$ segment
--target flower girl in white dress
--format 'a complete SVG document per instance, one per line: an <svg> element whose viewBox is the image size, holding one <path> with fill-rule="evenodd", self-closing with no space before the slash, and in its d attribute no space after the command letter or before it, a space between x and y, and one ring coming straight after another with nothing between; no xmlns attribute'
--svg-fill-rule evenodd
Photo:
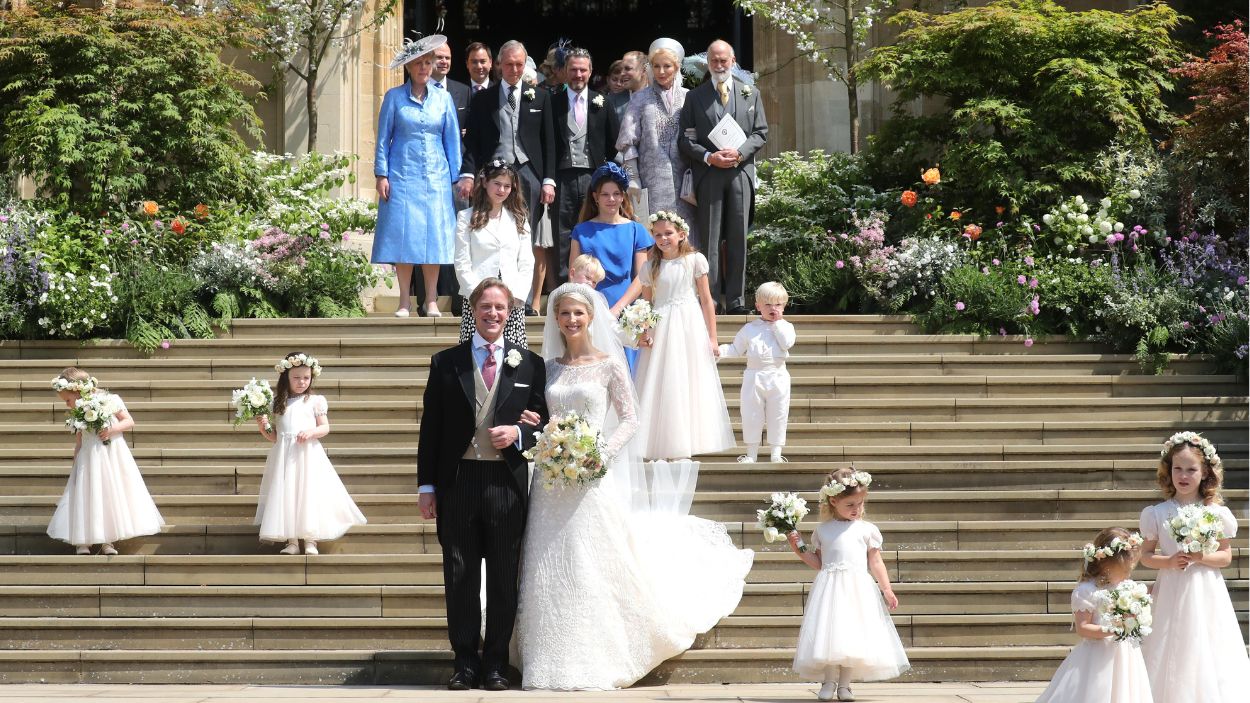
<svg viewBox="0 0 1250 703"><path fill-rule="evenodd" d="M803 545L797 531L787 535L794 553L818 572L805 608L792 668L802 677L824 681L817 698L823 701L833 700L854 701L849 682L882 680L897 677L911 667L888 611L899 606L880 552L883 541L879 528L863 519L871 474L844 467L829 474L820 492L822 521L813 533L811 546Z"/></svg>
<svg viewBox="0 0 1250 703"><path fill-rule="evenodd" d="M282 554L299 554L299 539L304 539L304 553L310 555L318 555L317 541L338 539L353 526L366 524L366 519L353 501L329 460L319 440L329 433L328 406L324 396L310 394L313 378L320 375L321 367L316 359L303 353L292 352L274 366L280 373L274 398L274 412L278 421L268 428L269 416L257 417L260 433L274 444L268 455L260 489L254 524L259 525L260 540L268 542L287 542Z"/></svg>
<svg viewBox="0 0 1250 703"><path fill-rule="evenodd" d="M114 555L118 553L113 543L129 538L160 533L164 521L152 499L123 436L124 432L134 427L134 422L120 397L96 387L96 380L80 369L68 366L52 383L52 387L71 410L81 398L111 399L115 412L112 422L98 432L78 431L71 474L48 527L47 534L53 538L75 545L77 554L90 554L92 544L101 544L100 555Z"/></svg>
<svg viewBox="0 0 1250 703"><path fill-rule="evenodd" d="M1152 703L1152 696L1139 642L1129 639L1116 641L1111 633L1102 629L1109 623L1098 607L1099 590L1113 588L1129 578L1141 552L1142 538L1122 528L1116 527L1102 530L1091 544L1086 546L1081 579L1071 596L1075 633L1083 639L1063 661L1037 703Z"/></svg>
<svg viewBox="0 0 1250 703"><path fill-rule="evenodd" d="M1139 528L1144 539L1142 564L1159 570L1153 593L1155 599L1153 632L1143 640L1142 647L1155 703L1230 703L1244 700L1250 685L1250 666L1240 626L1221 570L1232 563L1231 539L1236 536L1238 524L1229 508L1221 504L1222 464L1213 444L1193 431L1174 434L1163 446L1157 480L1168 500L1142 510ZM1183 553L1167 524L1185 506L1201 506L1222 529L1222 536L1215 551Z"/></svg>
<svg viewBox="0 0 1250 703"><path fill-rule="evenodd" d="M661 211L650 217L654 244L624 302L634 299L630 297L641 283L642 297L650 301L661 320L639 340L644 350L635 376L640 405L641 433L645 440L644 457L651 459L682 459L732 448L736 445L715 360L720 354L713 300L709 288L707 259L689 244L689 225L673 212Z"/></svg>

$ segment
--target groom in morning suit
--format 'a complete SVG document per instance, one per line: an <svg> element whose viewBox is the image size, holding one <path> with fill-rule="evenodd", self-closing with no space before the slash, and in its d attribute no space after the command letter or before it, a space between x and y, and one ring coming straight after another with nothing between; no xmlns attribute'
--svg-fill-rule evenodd
<svg viewBox="0 0 1250 703"><path fill-rule="evenodd" d="M697 226L703 237L704 249L709 265L709 286L719 312L721 293L725 299L725 309L731 314L746 314L745 283L747 225L755 188L755 154L767 140L768 126L758 91L733 77L734 51L727 42L718 39L709 46L707 58L711 76L709 80L688 93L680 116L678 148L693 170L697 203ZM715 125L726 115L730 115L746 135L746 141L737 149L718 149L709 137ZM720 246L722 240L726 242L726 257L722 260Z"/></svg>
<svg viewBox="0 0 1250 703"><path fill-rule="evenodd" d="M538 355L505 342L502 336L513 294L501 280L487 277L475 289L469 299L477 330L470 340L433 355L423 401L418 452L419 506L423 519L435 518L442 551L448 631L454 655L454 673L447 687L462 691L480 685L487 690L507 690L508 655L518 604L518 568L527 507L528 465L521 452L534 444L533 432L520 429L520 416L527 409L539 415L539 428L547 423L544 361ZM485 640L481 640L480 564L485 559L487 614Z"/></svg>

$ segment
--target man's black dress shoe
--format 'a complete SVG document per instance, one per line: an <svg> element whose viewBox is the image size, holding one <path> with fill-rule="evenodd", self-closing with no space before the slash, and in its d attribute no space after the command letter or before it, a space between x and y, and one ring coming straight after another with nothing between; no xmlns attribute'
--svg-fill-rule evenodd
<svg viewBox="0 0 1250 703"><path fill-rule="evenodd" d="M751 312L744 306L736 306L728 311L728 315L747 315Z"/></svg>
<svg viewBox="0 0 1250 703"><path fill-rule="evenodd" d="M492 691L501 691L508 690L509 686L509 681L500 673L496 671L487 673L482 682L482 689Z"/></svg>
<svg viewBox="0 0 1250 703"><path fill-rule="evenodd" d="M448 690L469 690L477 687L476 675L471 670L463 669L454 673L448 683Z"/></svg>

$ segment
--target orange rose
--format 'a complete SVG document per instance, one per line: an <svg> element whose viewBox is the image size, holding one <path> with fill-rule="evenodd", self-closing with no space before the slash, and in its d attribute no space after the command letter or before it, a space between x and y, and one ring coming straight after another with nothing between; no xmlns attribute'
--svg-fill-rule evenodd
<svg viewBox="0 0 1250 703"><path fill-rule="evenodd" d="M179 235L185 234L186 224L181 217L176 217L171 223L170 227L172 231Z"/></svg>
<svg viewBox="0 0 1250 703"><path fill-rule="evenodd" d="M962 215L959 210L954 210L949 214L950 219L957 221L961 219Z"/></svg>
<svg viewBox="0 0 1250 703"><path fill-rule="evenodd" d="M918 196L913 190L904 190L901 195L900 200L903 205L910 208L915 206L918 201Z"/></svg>
<svg viewBox="0 0 1250 703"><path fill-rule="evenodd" d="M195 206L193 210L197 219L203 220L207 218L209 214L209 208L205 204L201 203Z"/></svg>
<svg viewBox="0 0 1250 703"><path fill-rule="evenodd" d="M931 186L940 183L941 177L939 169L936 166L923 171L921 177L923 182L927 185Z"/></svg>
<svg viewBox="0 0 1250 703"><path fill-rule="evenodd" d="M982 235L982 228L975 224L969 224L965 226L963 233L964 236L972 241L976 241Z"/></svg>
<svg viewBox="0 0 1250 703"><path fill-rule="evenodd" d="M142 204L142 210L144 214L151 217L156 215L159 211L159 207L155 201L144 201Z"/></svg>

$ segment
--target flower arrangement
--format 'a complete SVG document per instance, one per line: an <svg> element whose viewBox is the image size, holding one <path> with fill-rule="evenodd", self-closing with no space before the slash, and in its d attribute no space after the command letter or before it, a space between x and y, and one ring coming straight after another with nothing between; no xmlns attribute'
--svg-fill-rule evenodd
<svg viewBox="0 0 1250 703"><path fill-rule="evenodd" d="M1113 538L1108 544L1102 547L1097 547L1091 543L1087 543L1083 549L1084 561L1088 563L1112 556L1124 550L1131 550L1140 548L1143 543L1143 539L1139 533L1131 533L1127 540L1117 537Z"/></svg>
<svg viewBox="0 0 1250 703"><path fill-rule="evenodd" d="M540 473L545 488L550 489L558 485L578 487L592 485L606 474L607 468L603 453L603 441L600 433L592 429L584 417L576 413L569 413L562 416L552 417L542 431L535 433L536 441L535 446L523 453L525 457L534 462L535 467Z"/></svg>
<svg viewBox="0 0 1250 703"><path fill-rule="evenodd" d="M233 391L231 403L236 409L234 424L236 426L246 421L254 420L255 418L268 415L272 410L274 395L268 380L252 378L243 388ZM266 431L272 431L272 425L266 419L265 426Z"/></svg>
<svg viewBox="0 0 1250 703"><path fill-rule="evenodd" d="M655 312L649 301L639 298L622 310L617 324L624 333L630 346L636 346L646 331L654 327L661 319L661 315Z"/></svg>
<svg viewBox="0 0 1250 703"><path fill-rule="evenodd" d="M1146 585L1132 580L1124 580L1112 588L1097 591L1094 595L1095 604L1098 612L1106 624L1101 626L1102 630L1112 635L1116 641L1132 640L1138 642L1152 632L1152 598L1148 593Z"/></svg>
<svg viewBox="0 0 1250 703"><path fill-rule="evenodd" d="M793 492L783 493L778 492L771 495L771 503L767 508L757 510L756 515L757 520L756 527L762 530L765 541L771 543L785 538L790 532L795 531L802 520L810 511L805 500ZM806 551L806 545L800 545L800 551Z"/></svg>
<svg viewBox="0 0 1250 703"><path fill-rule="evenodd" d="M308 366L312 371L313 378L321 376L321 366L316 358L303 353L284 358L277 362L274 366L275 371L282 373L293 368L300 366Z"/></svg>
<svg viewBox="0 0 1250 703"><path fill-rule="evenodd" d="M872 476L868 472L856 471L849 476L841 479L834 479L820 489L820 495L824 498L833 498L844 492L847 488L856 486L867 487L872 483Z"/></svg>
<svg viewBox="0 0 1250 703"><path fill-rule="evenodd" d="M1205 506L1194 504L1179 507L1176 515L1166 521L1165 526L1178 545L1182 553L1196 553L1211 554L1219 549L1220 541L1225 538L1222 521L1216 513Z"/></svg>
<svg viewBox="0 0 1250 703"><path fill-rule="evenodd" d="M100 392L87 394L75 401L75 406L69 410L65 423L68 430L72 433L83 431L95 434L112 424L116 413L120 411L122 407L117 396L109 393ZM110 444L110 440L101 441L106 446Z"/></svg>

